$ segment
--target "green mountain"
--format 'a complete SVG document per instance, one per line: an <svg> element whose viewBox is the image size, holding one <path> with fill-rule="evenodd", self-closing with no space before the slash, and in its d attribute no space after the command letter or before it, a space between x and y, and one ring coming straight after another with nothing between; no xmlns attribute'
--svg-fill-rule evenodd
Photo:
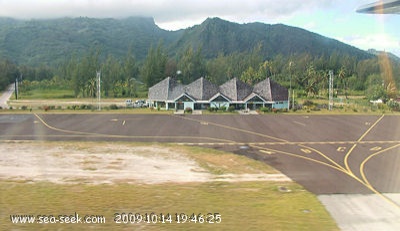
<svg viewBox="0 0 400 231"><path fill-rule="evenodd" d="M308 53L314 56L328 56L334 52L340 55L348 55L360 60L373 57L374 55L343 43L305 30L280 24L272 25L260 23L238 24L216 18L209 18L202 23L184 30L174 31L163 30L157 26L152 18L134 17L123 19L97 19L81 17L82 18L66 18L46 20L33 20L25 21L6 18L0 18L0 58L6 58L20 64L36 66L45 64L51 66L55 65L73 56L78 57L88 53L90 49L99 48L103 58L110 54L118 58L125 56L130 49L139 61L144 59L151 45L156 45L160 40L171 56L177 54L189 46L202 48L203 55L208 58L215 57L220 53L227 54L251 51L256 45L261 44L265 58L272 58L279 54L288 55Z"/></svg>
<svg viewBox="0 0 400 231"><path fill-rule="evenodd" d="M156 44L161 39L168 43L172 43L181 35L181 31L171 32L160 29L154 22L153 18L143 18L133 17L121 20L115 19L102 19L84 18L80 18L67 18L47 20L38 20L22 21L6 18L0 18L0 57L6 58L22 64L33 65L47 64L50 65L55 64L72 56L81 56L90 50L100 48L101 52L104 56L111 54L117 57L125 56L130 48L138 59L143 59L146 55L151 44Z"/></svg>
<svg viewBox="0 0 400 231"><path fill-rule="evenodd" d="M191 45L195 47L202 47L203 51L207 57L215 57L219 53L229 54L235 52L243 52L250 51L256 44L261 44L263 51L266 55L266 58L272 58L279 54L288 55L308 53L314 56L324 56L328 57L334 52L344 55L354 56L358 59L362 59L371 58L370 54L359 49L335 40L302 29L281 24L277 24L273 25L260 23L238 24L227 21L217 18L209 18L200 25L186 29L183 35L174 46L176 50L183 46Z"/></svg>

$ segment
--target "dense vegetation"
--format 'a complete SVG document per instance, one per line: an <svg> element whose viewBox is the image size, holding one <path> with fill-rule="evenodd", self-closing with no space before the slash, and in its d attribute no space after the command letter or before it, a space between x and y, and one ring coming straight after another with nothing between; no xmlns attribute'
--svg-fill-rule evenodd
<svg viewBox="0 0 400 231"><path fill-rule="evenodd" d="M148 18L129 18L124 20L79 18L72 19L47 20L18 21L10 19L0 19L0 85L2 89L22 75L21 91L36 88L52 88L73 90L75 97L96 97L96 72L101 70L102 88L102 95L108 97L138 97L138 86L149 87L168 76L174 76L183 83L188 83L204 75L216 84L220 84L234 77L238 77L249 84L253 84L268 76L287 87L291 87L304 96L313 97L319 96L326 97L328 84L328 70L334 70L336 93L346 95L351 91L362 92L372 99L383 98L394 98L397 94L397 86L400 82L400 63L385 53L376 52L372 54L328 38L297 28L281 25L269 25L260 23L238 24L229 22L216 18L207 20L200 25L174 32L162 30L155 25L153 20Z"/></svg>

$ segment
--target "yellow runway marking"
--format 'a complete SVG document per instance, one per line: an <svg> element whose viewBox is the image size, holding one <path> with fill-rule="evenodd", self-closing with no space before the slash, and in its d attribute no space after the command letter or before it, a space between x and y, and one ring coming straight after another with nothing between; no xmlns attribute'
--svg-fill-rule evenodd
<svg viewBox="0 0 400 231"><path fill-rule="evenodd" d="M260 133L247 130L230 126L219 124L213 122L209 122L196 119L192 118L179 116L171 115L170 116L178 118L195 122L202 124L203 123L207 123L207 125L211 125L227 129L241 132L258 136L262 137L267 138L281 142L289 142L287 140L271 136Z"/></svg>
<svg viewBox="0 0 400 231"><path fill-rule="evenodd" d="M317 141L313 142L301 141L290 141L260 133L211 122L185 117L171 116L191 121L204 125L213 126L240 132L274 140L273 142L239 142L231 140L208 137L168 136L137 136L117 135L96 133L76 131L67 130L54 127L48 124L38 115L34 114L43 125L52 130L77 136L84 136L118 138L160 139L207 140L212 141L203 143L195 142L181 142L176 144L181 145L218 146L227 145L231 146L234 145L243 146L247 145L258 150L260 152L268 155L279 154L285 155L305 160L325 166L346 174L363 185L374 193L378 195L391 204L400 208L400 206L396 203L376 190L369 182L365 174L365 164L374 157L385 153L390 150L400 147L400 140L382 141L362 141L369 133L384 117L384 114L372 124L368 124L369 128L355 141ZM375 152L364 159L359 168L361 177L357 177L352 171L348 162L350 156L357 147L358 144L369 144L376 145L368 150ZM344 157L344 167L322 152L308 145L328 145L352 145ZM298 146L303 155L295 153L264 147L262 146L283 146L289 145ZM393 146L384 149L376 144L393 144ZM341 152L345 152L348 147L340 146L335 150ZM322 157L323 161L312 158L312 153Z"/></svg>
<svg viewBox="0 0 400 231"><path fill-rule="evenodd" d="M337 141L315 142L291 142L287 140L258 133L238 128L207 122L208 124L224 128L260 136L278 141L279 142L265 142L255 143L253 142L249 144L252 147L257 149L261 152L269 155L278 153L302 159L306 160L332 168L347 175L360 183L373 192L381 197L392 205L399 207L396 203L376 190L368 181L363 172L365 163L373 157L384 152L394 148L400 146L400 141L362 141L368 134L384 117L384 114L378 119L376 120L374 124L366 123L367 126L370 126L360 137L357 141ZM358 144L377 144L375 143L386 144L397 144L394 146L380 151L370 156L361 164L360 169L362 180L354 174L351 169L348 162L349 157L356 148ZM352 146L346 154L344 158L344 167L318 150L305 145L325 145L327 144L333 145L336 144L352 144ZM314 152L324 158L328 163L305 156L289 152L268 148L262 147L259 145L295 145L299 146L301 151L306 154L310 154ZM346 152L347 147L338 147L337 151L342 152ZM182 118L189 120L202 123L204 121L188 118ZM376 150L376 147L371 149ZM224 145L223 143L218 145Z"/></svg>
<svg viewBox="0 0 400 231"><path fill-rule="evenodd" d="M360 173L363 180L370 188L374 193L378 195L390 203L394 205L399 208L400 208L400 205L395 202L376 190L370 183L367 178L365 174L364 168L366 163L375 156L383 154L385 152L398 147L400 146L400 144L398 144L393 146L379 151L370 155L361 163L360 168Z"/></svg>
<svg viewBox="0 0 400 231"><path fill-rule="evenodd" d="M320 164L337 170L340 171L342 171L342 169L335 166L331 165L328 163L322 161L316 160L312 158L304 156L301 155L288 152L279 150L267 148L256 146L251 146L251 147L270 152L279 153L290 156L298 158L303 159Z"/></svg>
<svg viewBox="0 0 400 231"><path fill-rule="evenodd" d="M346 169L348 170L350 174L354 175L352 171L349 166L348 160L351 154L356 147L357 145L357 143L355 143L350 149L345 156L344 161ZM383 114L379 119L375 121L375 123L371 125L367 131L363 133L357 141L358 142L362 141L365 136L384 118L384 116Z"/></svg>
<svg viewBox="0 0 400 231"><path fill-rule="evenodd" d="M207 140L220 142L227 143L235 143L235 141L224 139L215 138L209 137L201 137L195 136L197 137L183 136L131 136L125 135L105 134L99 133L85 132L69 130L57 128L50 125L45 122L40 116L35 113L34 115L39 119L41 123L49 129L52 130L64 133L87 137L99 137L114 138L133 139L131 138L142 139L184 139L188 140L192 139L201 140Z"/></svg>
<svg viewBox="0 0 400 231"><path fill-rule="evenodd" d="M269 151L261 149L260 151L259 149L260 152L270 155L274 154L276 152L270 151Z"/></svg>

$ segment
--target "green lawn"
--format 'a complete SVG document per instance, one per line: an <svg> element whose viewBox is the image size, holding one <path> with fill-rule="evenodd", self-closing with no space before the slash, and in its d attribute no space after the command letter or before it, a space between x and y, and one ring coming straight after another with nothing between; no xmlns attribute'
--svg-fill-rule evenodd
<svg viewBox="0 0 400 231"><path fill-rule="evenodd" d="M67 185L56 185L48 183L37 183L33 184L6 182L0 182L1 195L0 206L0 230L7 230L112 230L269 230L339 230L334 222L315 196L294 183L251 182L241 183L224 183L220 182L206 183L145 185L131 185L127 184L111 185L87 185L83 184ZM175 213L195 214L220 213L222 222L218 224L183 223L177 224L174 218L171 223L159 224L118 224L114 223L115 213L157 213L170 214L174 217ZM103 215L106 219L106 224L12 224L9 217L11 214L54 215L68 215L76 213L82 215ZM291 192L282 192L278 191L278 186L284 186L292 190Z"/></svg>
<svg viewBox="0 0 400 231"><path fill-rule="evenodd" d="M74 95L74 91L72 90L48 89L36 89L26 92L20 92L19 99L29 100L32 99L62 99L75 98Z"/></svg>

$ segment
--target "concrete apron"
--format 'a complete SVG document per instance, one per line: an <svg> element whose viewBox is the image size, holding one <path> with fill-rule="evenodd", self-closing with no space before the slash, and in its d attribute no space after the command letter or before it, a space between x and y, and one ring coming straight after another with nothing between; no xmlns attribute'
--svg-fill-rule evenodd
<svg viewBox="0 0 400 231"><path fill-rule="evenodd" d="M363 231L367 230L382 231L391 231L400 230L400 194L383 194L393 202L390 202L378 195L374 194L336 194L332 195L319 195L318 198L335 220L341 231Z"/></svg>

